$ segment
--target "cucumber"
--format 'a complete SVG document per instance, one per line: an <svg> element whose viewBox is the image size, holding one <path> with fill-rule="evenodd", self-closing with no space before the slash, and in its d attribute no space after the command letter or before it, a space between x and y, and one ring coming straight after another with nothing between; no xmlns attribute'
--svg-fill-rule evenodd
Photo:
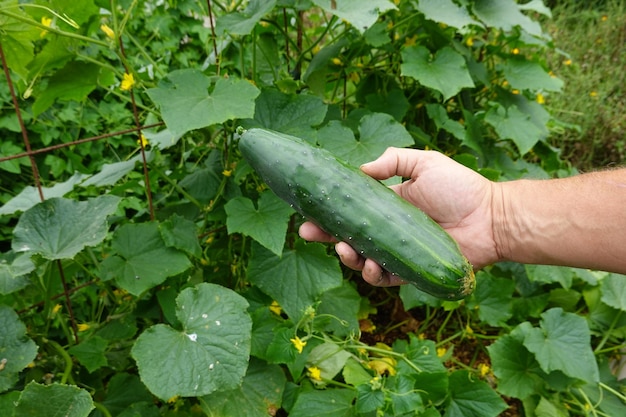
<svg viewBox="0 0 626 417"><path fill-rule="evenodd" d="M448 233L422 211L399 196L391 189L323 149L312 145L302 139L265 129L254 128L243 132L239 141L239 149L243 156L276 195L286 201L298 212L338 239L347 242L362 256L373 259L386 270L413 284L420 290L439 298L450 300L462 299L471 293L476 285L472 266L461 253L457 243Z"/></svg>

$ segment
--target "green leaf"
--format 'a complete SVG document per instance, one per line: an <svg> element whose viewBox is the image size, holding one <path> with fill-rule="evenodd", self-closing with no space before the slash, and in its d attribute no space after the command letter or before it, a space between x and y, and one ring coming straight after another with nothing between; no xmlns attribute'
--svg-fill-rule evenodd
<svg viewBox="0 0 626 417"><path fill-rule="evenodd" d="M232 390L216 392L200 398L200 403L203 410L208 416L231 417L266 417L272 414L270 410L277 410L281 408L282 399L286 378L282 368L276 365L268 365L258 360L251 359L246 375L241 386Z"/></svg>
<svg viewBox="0 0 626 417"><path fill-rule="evenodd" d="M462 55L447 46L438 50L433 58L426 47L420 45L404 48L401 52L402 61L401 68L402 75L411 77L415 79L421 84L429 88L439 91L443 96L444 101L448 99L456 94L466 87L474 87L474 84L469 73L466 62Z"/></svg>
<svg viewBox="0 0 626 417"><path fill-rule="evenodd" d="M291 215L294 211L282 200L270 191L266 191L260 195L257 208L251 200L245 197L237 197L228 201L225 206L226 213L228 217L226 223L229 234L237 233L241 233L251 237L276 255L281 256L285 240L289 220Z"/></svg>
<svg viewBox="0 0 626 417"><path fill-rule="evenodd" d="M606 304L622 311L626 311L626 276L618 274L611 273L602 280L601 289L601 300Z"/></svg>
<svg viewBox="0 0 626 417"><path fill-rule="evenodd" d="M21 396L21 391L11 391L7 393L0 395L0 415L7 417L14 417L15 408L15 404L17 404L20 394Z"/></svg>
<svg viewBox="0 0 626 417"><path fill-rule="evenodd" d="M343 368L348 360L352 355L351 353L341 348L341 346L332 342L326 342L315 347L309 354L307 358L307 367L316 367L320 369L321 378L324 380L332 380Z"/></svg>
<svg viewBox="0 0 626 417"><path fill-rule="evenodd" d="M33 41L40 39L41 30L28 22L22 22L0 14L0 27L2 27L0 34L0 38L8 68L18 74L25 83L29 80L29 72L28 65L34 57L34 48ZM32 18L20 9L17 1L4 1L3 7L6 7L16 14L25 19L29 20Z"/></svg>
<svg viewBox="0 0 626 417"><path fill-rule="evenodd" d="M450 375L450 402L446 408L444 417L495 417L508 408L508 406L504 401L486 382L475 379L468 371L456 371Z"/></svg>
<svg viewBox="0 0 626 417"><path fill-rule="evenodd" d="M70 417L87 417L91 411L95 408L91 396L87 391L76 386L66 385L55 383L45 385L34 382L30 382L23 391L15 408L15 416L59 417L57 416Z"/></svg>
<svg viewBox="0 0 626 417"><path fill-rule="evenodd" d="M212 84L212 79L195 69L184 69L171 72L166 78L160 81L158 87L150 89L146 92L160 109L163 118L167 126L173 135L181 135L191 130L198 129L238 118L250 118L254 113L254 99L259 95L260 91L248 81L232 78L219 78L215 81L212 92L208 91Z"/></svg>
<svg viewBox="0 0 626 417"><path fill-rule="evenodd" d="M362 33L375 24L379 16L390 10L396 10L395 5L388 0L369 0L366 2L362 2L351 0L313 0L313 3L325 10L326 12L331 13L348 22L359 31Z"/></svg>
<svg viewBox="0 0 626 417"><path fill-rule="evenodd" d="M534 411L535 415L539 417L566 417L570 416L570 415L566 408L561 404L557 405L553 403L544 397L541 397L537 406Z"/></svg>
<svg viewBox="0 0 626 417"><path fill-rule="evenodd" d="M24 212L35 205L41 202L38 190L35 187L27 186L16 196L0 207L0 215L9 215L18 212ZM58 183L51 187L42 187L42 191L45 199L51 199L57 197L61 197L73 190L74 186L85 178L85 174L76 173L66 181L62 183Z"/></svg>
<svg viewBox="0 0 626 417"><path fill-rule="evenodd" d="M175 248L183 251L190 255L200 258L202 255L202 249L199 244L198 231L195 223L187 219L176 214L174 214L167 220L159 224L159 230L166 246Z"/></svg>
<svg viewBox="0 0 626 417"><path fill-rule="evenodd" d="M358 395L355 406L356 410L359 414L371 413L377 410L382 410L385 403L385 392L379 389L374 389L370 384L365 384L357 387Z"/></svg>
<svg viewBox="0 0 626 417"><path fill-rule="evenodd" d="M476 16L485 23L485 26L499 28L507 32L518 26L528 33L539 37L543 35L540 24L522 13L517 3L513 0L475 0L473 9Z"/></svg>
<svg viewBox="0 0 626 417"><path fill-rule="evenodd" d="M124 410L136 403L145 402L150 402L154 399L141 381L138 376L120 372L113 375L106 385L106 398L102 403L113 416L118 415Z"/></svg>
<svg viewBox="0 0 626 417"><path fill-rule="evenodd" d="M328 255L324 246L316 243L308 243L298 240L293 249L287 250L279 257L258 245L254 245L247 273L248 278L252 284L256 285L264 292L276 300L293 321L297 321L301 318L307 308L313 306L325 291L340 286L342 281L342 275L336 258Z"/></svg>
<svg viewBox="0 0 626 417"><path fill-rule="evenodd" d="M278 131L298 137L307 138L311 136L313 131L312 126L317 126L323 122L327 112L328 107L321 98L312 95L300 94L288 95L276 90L264 90L256 101L255 113L253 122L256 127L262 127Z"/></svg>
<svg viewBox="0 0 626 417"><path fill-rule="evenodd" d="M493 126L500 138L512 140L517 147L521 155L524 155L530 151L536 143L545 138L545 132L536 126L530 115L522 112L517 106L513 105L507 108L500 105L496 105L489 109L485 117L485 121L489 124Z"/></svg>
<svg viewBox="0 0 626 417"><path fill-rule="evenodd" d="M477 280L480 284L476 286L475 290L471 297L467 300L467 307L478 311L478 315L480 320L492 326L502 326L506 321L512 317L512 300L515 289L515 282L510 279L504 279L496 278L482 270L477 273Z"/></svg>
<svg viewBox="0 0 626 417"><path fill-rule="evenodd" d="M483 27L482 23L477 21L471 17L467 9L456 4L451 0L419 0L418 2L417 9L424 14L427 19L450 26L461 29L471 25Z"/></svg>
<svg viewBox="0 0 626 417"><path fill-rule="evenodd" d="M355 334L359 331L359 323L357 319L361 304L361 296L348 280L343 280L341 286L324 292L321 297L321 303L317 309L317 314L330 317L328 323L324 328L326 331L331 332L340 337Z"/></svg>
<svg viewBox="0 0 626 417"><path fill-rule="evenodd" d="M17 315L10 307L4 305L0 305L0 341L0 362L3 368L0 372L0 393L8 390L18 381L18 373L34 360L37 354L37 345L30 339L26 335L26 328Z"/></svg>
<svg viewBox="0 0 626 417"><path fill-rule="evenodd" d="M75 356L78 360L90 373L109 364L105 355L105 351L108 345L108 341L103 338L98 336L95 336L83 341L79 344L71 347L68 351L71 355Z"/></svg>
<svg viewBox="0 0 626 417"><path fill-rule="evenodd" d="M166 278L183 272L192 265L184 252L166 246L159 231L158 223L141 223L139 224L125 224L117 230L112 240L111 247L115 255L110 256L102 263L103 275L104 280L115 278L118 285L130 293L137 296L149 289L164 282Z"/></svg>
<svg viewBox="0 0 626 417"><path fill-rule="evenodd" d="M240 385L247 368L250 349L251 319L246 311L248 304L245 299L230 289L215 284L203 283L183 290L177 298L177 316L183 327L181 332L166 325L158 324L149 328L138 337L130 353L136 361L141 379L153 394L164 400L177 396L200 396L209 394L215 391L232 389Z"/></svg>
<svg viewBox="0 0 626 417"><path fill-rule="evenodd" d="M511 88L521 90L530 90L561 91L563 85L563 81L547 73L540 64L535 62L529 61L523 58L511 58L502 64L500 69L502 70L506 79L509 83Z"/></svg>
<svg viewBox="0 0 626 417"><path fill-rule="evenodd" d="M329 390L308 390L300 393L289 415L291 417L356 417L356 410L354 409L353 402L356 396L355 391L347 389L338 388Z"/></svg>
<svg viewBox="0 0 626 417"><path fill-rule="evenodd" d="M599 382L599 372L597 362L590 345L591 341L590 332L586 320L576 314L563 312L562 308L553 308L543 313L539 328L534 328L529 331L524 340L524 346L534 354L541 367L545 372L560 371L568 376L589 382Z"/></svg>
<svg viewBox="0 0 626 417"><path fill-rule="evenodd" d="M353 357L352 357L347 360L345 365L342 371L342 376L345 382L350 385L356 386L364 384L368 384L373 378L373 374L369 371L365 369L363 364Z"/></svg>
<svg viewBox="0 0 626 417"><path fill-rule="evenodd" d="M547 284L554 283L558 283L565 289L570 289L577 274L577 269L568 267L545 265L525 265L526 274L531 282L545 283Z"/></svg>
<svg viewBox="0 0 626 417"><path fill-rule="evenodd" d="M87 187L92 185L97 187L110 186L115 184L122 178L134 169L137 162L141 162L142 155L138 155L126 161L107 164L104 164L99 172L88 177L84 181L80 183L80 187ZM149 162L152 158L152 152L146 152L146 157Z"/></svg>
<svg viewBox="0 0 626 417"><path fill-rule="evenodd" d="M435 103L425 105L429 118L435 122L437 129L441 130L442 129L448 132L461 141L465 140L466 133L463 125L458 121L450 119L445 109L442 105Z"/></svg>
<svg viewBox="0 0 626 417"><path fill-rule="evenodd" d="M391 38L387 26L384 22L377 22L369 28L363 33L363 37L368 44L376 48L380 47L387 44L391 42Z"/></svg>
<svg viewBox="0 0 626 417"><path fill-rule="evenodd" d="M251 33L255 25L267 14L272 11L276 3L276 0L251 0L244 11L240 12L234 12L227 14L218 17L216 23L216 31L218 34L229 33L233 35L247 35Z"/></svg>
<svg viewBox="0 0 626 417"><path fill-rule="evenodd" d="M105 239L108 231L107 217L116 211L120 198L110 195L104 195L85 201L78 201L61 198L49 199L31 208L22 214L14 230L14 238L12 244L13 250L17 252L24 252L37 253L50 260L63 259L71 259L85 247L97 245Z"/></svg>
<svg viewBox="0 0 626 417"><path fill-rule="evenodd" d="M544 4L544 0L532 0L527 3L523 4L518 4L518 8L521 10L528 10L536 12L544 15L550 18L552 17L552 13L550 8Z"/></svg>
<svg viewBox="0 0 626 417"><path fill-rule="evenodd" d="M418 413L418 415L423 416L424 410L423 400L420 394L415 388L415 383L414 379L408 376L399 375L393 378L389 378L385 386L389 391L391 395L391 400L395 414L396 415L402 415L406 413Z"/></svg>
<svg viewBox="0 0 626 417"><path fill-rule="evenodd" d="M332 121L319 131L319 142L321 146L327 149L339 158L344 160L353 166L357 166L375 159L379 156L390 146L399 147L404 147L415 144L413 139L403 126L390 115L385 113L376 113L366 115L360 120L358 141L354 136L351 130L343 126L337 121Z"/></svg>
<svg viewBox="0 0 626 417"><path fill-rule="evenodd" d="M34 116L41 114L51 106L57 100L72 101L82 101L97 87L101 69L99 65L84 62L72 61L54 74L49 80L46 88L42 91L36 93L36 99L32 106Z"/></svg>
<svg viewBox="0 0 626 417"><path fill-rule="evenodd" d="M493 371L498 379L498 390L501 394L521 399L524 399L537 392L543 383L543 378L544 374L541 369L533 354L525 348L523 342L526 334L531 326L527 321L524 325L520 325L513 330L510 334L498 338L494 343L487 347L491 360Z"/></svg>
<svg viewBox="0 0 626 417"><path fill-rule="evenodd" d="M35 266L32 261L30 253L15 254L12 250L7 253L0 253L0 294L5 295L15 292L27 286L30 282L27 275L35 269Z"/></svg>

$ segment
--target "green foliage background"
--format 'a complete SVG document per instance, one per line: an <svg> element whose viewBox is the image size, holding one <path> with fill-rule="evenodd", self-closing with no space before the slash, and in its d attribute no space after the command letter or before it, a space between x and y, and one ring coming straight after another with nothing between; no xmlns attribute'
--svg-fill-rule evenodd
<svg viewBox="0 0 626 417"><path fill-rule="evenodd" d="M463 302L442 302L407 286L390 289L366 288L355 273L341 268L330 247L297 238L301 218L270 192L237 152L237 127L265 127L305 138L357 165L376 157L389 146L437 149L493 180L563 176L576 173L549 139L568 126L543 105L564 87L547 60L560 52L540 23L551 20L551 10L539 0L519 4L512 0L380 0L364 2L345 0L198 1L192 0L46 0L23 2L4 0L0 2L0 39L8 75L0 81L0 157L24 153L24 135L33 150L45 149L31 158L6 158L0 162L0 246L0 411L1 415L186 416L373 416L622 415L625 408L624 384L615 377L626 328L626 279L614 274L568 268L501 264L479 271L477 291Z"/></svg>

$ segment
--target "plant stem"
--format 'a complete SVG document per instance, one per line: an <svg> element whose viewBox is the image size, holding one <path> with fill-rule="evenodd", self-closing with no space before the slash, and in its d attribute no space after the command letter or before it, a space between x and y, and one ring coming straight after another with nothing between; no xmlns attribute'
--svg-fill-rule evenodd
<svg viewBox="0 0 626 417"><path fill-rule="evenodd" d="M621 309L615 316L609 327L610 328L603 332L604 333L603 337L598 345L594 350L594 354L598 354L598 352L602 349L604 345L607 341L616 325L622 313Z"/></svg>
<svg viewBox="0 0 626 417"><path fill-rule="evenodd" d="M93 403L96 409L102 413L105 417L112 417L112 415L106 407L102 404L94 401Z"/></svg>
<svg viewBox="0 0 626 417"><path fill-rule="evenodd" d="M71 358L67 352L61 345L54 341L49 339L44 339L44 342L48 344L54 348L61 356L65 362L65 368L61 378L61 384L66 384L68 380L71 376L72 366L73 368L73 363Z"/></svg>

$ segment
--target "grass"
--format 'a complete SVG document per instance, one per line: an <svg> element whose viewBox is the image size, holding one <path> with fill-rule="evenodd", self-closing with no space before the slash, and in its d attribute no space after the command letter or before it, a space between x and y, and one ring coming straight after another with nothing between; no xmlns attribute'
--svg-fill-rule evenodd
<svg viewBox="0 0 626 417"><path fill-rule="evenodd" d="M558 119L564 123L564 127L556 130L552 140L553 145L563 150L563 157L579 169L584 171L609 166L626 164L626 0L607 0L590 7L586 2L561 2L553 8L553 19L545 23L545 27L554 39L554 43L563 53L547 57L550 68L565 82L564 93L550 96L547 104Z"/></svg>

